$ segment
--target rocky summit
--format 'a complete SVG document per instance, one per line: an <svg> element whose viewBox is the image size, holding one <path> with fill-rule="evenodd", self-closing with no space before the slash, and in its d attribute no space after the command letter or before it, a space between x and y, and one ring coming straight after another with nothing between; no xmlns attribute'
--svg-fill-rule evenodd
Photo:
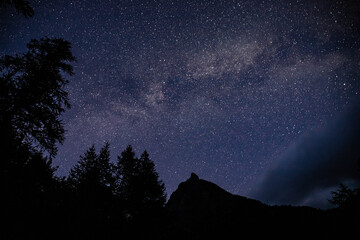
<svg viewBox="0 0 360 240"><path fill-rule="evenodd" d="M340 222L338 216L347 217L341 210L323 210L307 207L281 206L271 206L264 204L259 201L236 195L230 193L211 182L201 179L193 172L189 179L179 184L178 189L171 195L166 207L169 217L169 226L170 238L175 239L235 239L247 236L260 237L267 237L271 236L284 237L319 237L342 236L355 230L356 226L352 229L351 225Z"/></svg>

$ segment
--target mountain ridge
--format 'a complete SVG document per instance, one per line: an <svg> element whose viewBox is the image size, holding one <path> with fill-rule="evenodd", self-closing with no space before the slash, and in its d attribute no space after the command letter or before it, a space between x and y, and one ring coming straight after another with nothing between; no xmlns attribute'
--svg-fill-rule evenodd
<svg viewBox="0 0 360 240"><path fill-rule="evenodd" d="M254 199L247 198L242 196L231 194L214 183L201 179L193 172L190 178L180 184L170 197L165 207L169 215L170 222L169 224L172 234L171 239L218 239L229 238L243 234L259 237L272 236L288 237L290 233L300 237L312 237L316 236L323 237L343 236L343 234L356 229L352 229L352 224L348 225L348 219L343 223L338 220L347 216L337 209L327 210L316 209L308 206L271 206Z"/></svg>

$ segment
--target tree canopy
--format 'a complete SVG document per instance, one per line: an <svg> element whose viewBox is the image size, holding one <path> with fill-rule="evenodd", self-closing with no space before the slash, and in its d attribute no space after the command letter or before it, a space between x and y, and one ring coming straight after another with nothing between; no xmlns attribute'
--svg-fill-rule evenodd
<svg viewBox="0 0 360 240"><path fill-rule="evenodd" d="M18 14L22 14L26 17L31 17L34 15L34 11L32 7L30 5L29 1L23 0L0 0L0 8L3 8L8 6L13 7L15 8Z"/></svg>
<svg viewBox="0 0 360 240"><path fill-rule="evenodd" d="M153 162L150 160L149 155L145 150L140 158L136 158L131 146L129 145L121 154L118 158L116 166L116 175L119 183L118 192L123 199L128 212L128 216L134 217L138 214L141 214L148 211L157 210L164 206L166 200L165 187L162 181L160 181Z"/></svg>
<svg viewBox="0 0 360 240"><path fill-rule="evenodd" d="M12 56L6 55L0 59L0 110L2 114L0 118L1 130L4 138L11 139L26 146L31 150L46 151L52 156L56 155L57 149L56 144L64 142L64 128L60 116L70 105L67 93L64 88L69 81L63 77L63 74L73 75L73 69L71 64L75 59L71 51L71 46L69 42L59 38L43 38L39 40L31 40L27 45L28 50L25 54Z"/></svg>
<svg viewBox="0 0 360 240"><path fill-rule="evenodd" d="M78 162L71 170L69 175L68 180L72 188L78 191L94 191L107 190L112 192L111 186L112 187L114 182L112 173L113 167L110 161L109 143L106 143L97 155L94 144L87 150L84 155L80 156L80 160Z"/></svg>

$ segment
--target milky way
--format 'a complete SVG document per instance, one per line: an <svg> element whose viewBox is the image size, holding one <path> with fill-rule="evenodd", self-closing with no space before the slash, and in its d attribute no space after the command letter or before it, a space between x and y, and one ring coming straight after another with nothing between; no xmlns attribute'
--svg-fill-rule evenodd
<svg viewBox="0 0 360 240"><path fill-rule="evenodd" d="M201 177L216 183L232 193L248 196L257 186L259 180L289 148L308 132L325 126L354 102L359 97L360 83L359 3L352 1L227 1L204 0L192 1L130 1L39 1L31 1L36 16L27 20L9 9L1 11L1 52L8 54L18 53L25 50L26 43L32 38L49 37L61 37L71 42L77 61L74 65L75 75L69 79L68 89L72 108L63 115L66 131L66 139L53 163L59 166L58 175L65 175L85 150L93 144L99 149L107 141L111 143L113 161L129 143L139 155L145 148L156 164L157 169L167 188L169 194L194 171Z"/></svg>

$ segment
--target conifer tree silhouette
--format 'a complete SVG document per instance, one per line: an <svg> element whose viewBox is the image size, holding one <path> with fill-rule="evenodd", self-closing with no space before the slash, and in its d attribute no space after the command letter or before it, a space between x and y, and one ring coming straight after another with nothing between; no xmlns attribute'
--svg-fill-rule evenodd
<svg viewBox="0 0 360 240"><path fill-rule="evenodd" d="M106 143L104 147L100 151L97 155L94 144L86 151L84 155L80 156L80 160L70 171L69 175L68 180L72 188L80 192L84 191L87 193L99 194L107 192L110 194L112 193L112 189L114 182L112 174L113 170L113 167L110 161L109 143Z"/></svg>
<svg viewBox="0 0 360 240"><path fill-rule="evenodd" d="M118 194L123 200L126 211L127 218L133 218L145 214L151 210L156 211L163 207L166 200L165 188L164 184L160 181L153 162L150 160L149 155L146 151L142 154L140 159L136 158L131 146L129 145L121 154L118 158L116 169L116 176L118 184Z"/></svg>
<svg viewBox="0 0 360 240"><path fill-rule="evenodd" d="M142 191L143 194L142 199L142 204L147 208L154 209L158 210L159 208L163 207L166 201L165 185L159 178L158 174L155 169L155 165L153 161L149 158L149 154L145 150L139 159L140 167L140 175Z"/></svg>
<svg viewBox="0 0 360 240"><path fill-rule="evenodd" d="M96 237L101 238L102 234L106 233L113 217L118 212L114 212L113 197L113 167L110 161L109 143L106 143L97 155L94 145L89 148L80 158L78 162L71 170L68 178L68 182L72 190L72 204L73 206L70 213L76 219L73 224L74 228L73 232L79 235L80 238L91 238Z"/></svg>
<svg viewBox="0 0 360 240"><path fill-rule="evenodd" d="M116 170L117 196L122 200L125 205L126 211L125 215L129 218L135 214L137 203L136 204L137 178L139 174L138 167L138 162L132 148L130 144L121 154L121 156L118 156L118 160L116 166Z"/></svg>

